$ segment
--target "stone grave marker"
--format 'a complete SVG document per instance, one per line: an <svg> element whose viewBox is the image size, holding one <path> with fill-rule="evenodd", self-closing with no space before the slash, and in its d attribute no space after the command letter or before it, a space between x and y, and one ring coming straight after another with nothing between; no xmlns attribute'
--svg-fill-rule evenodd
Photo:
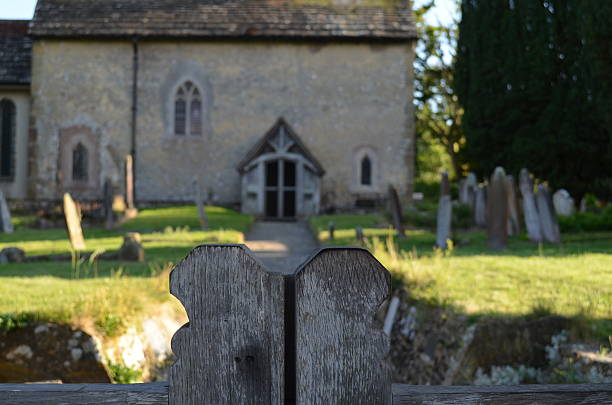
<svg viewBox="0 0 612 405"><path fill-rule="evenodd" d="M542 242L542 234L539 216L533 191L533 182L527 169L523 168L520 172L519 179L519 187L521 191L525 224L529 239L534 242Z"/></svg>
<svg viewBox="0 0 612 405"><path fill-rule="evenodd" d="M536 203L539 216L541 230L544 241L552 243L560 243L560 232L550 192L545 184L539 184L536 197Z"/></svg>
<svg viewBox="0 0 612 405"><path fill-rule="evenodd" d="M204 200L203 200L200 186L199 182L199 178L196 176L193 181L193 186L195 190L195 202L198 212L200 224L202 229L208 229L208 225L209 227L207 216L205 211Z"/></svg>
<svg viewBox="0 0 612 405"><path fill-rule="evenodd" d="M331 220L328 224L328 228L329 240L334 240L335 227L335 223L332 221Z"/></svg>
<svg viewBox="0 0 612 405"><path fill-rule="evenodd" d="M0 190L0 230L4 233L12 233L14 230L11 217L10 212L4 193Z"/></svg>
<svg viewBox="0 0 612 405"><path fill-rule="evenodd" d="M486 227L487 221L486 203L487 197L487 186L484 184L478 186L475 191L474 216L474 221L477 226L482 228Z"/></svg>
<svg viewBox="0 0 612 405"><path fill-rule="evenodd" d="M505 180L506 192L508 203L508 236L515 236L520 234L520 224L518 204L516 189L516 184L513 175L508 175Z"/></svg>
<svg viewBox="0 0 612 405"><path fill-rule="evenodd" d="M361 245L364 245L365 241L364 233L363 232L363 228L360 226L356 226L355 231L356 238Z"/></svg>
<svg viewBox="0 0 612 405"><path fill-rule="evenodd" d="M123 243L118 253L118 259L122 261L129 261L144 262L144 249L142 245L142 241L140 233L134 232L130 232L125 234Z"/></svg>
<svg viewBox="0 0 612 405"><path fill-rule="evenodd" d="M459 193L459 200L461 204L468 205L474 211L475 197L476 190L478 186L476 177L474 173L470 172L466 178L461 180L460 184Z"/></svg>
<svg viewBox="0 0 612 405"><path fill-rule="evenodd" d="M506 175L503 168L497 167L492 175L488 189L487 208L487 225L488 247L492 250L501 250L507 247L508 234L507 230L508 216L508 201L506 185Z"/></svg>
<svg viewBox="0 0 612 405"><path fill-rule="evenodd" d="M65 193L63 198L64 202L64 212L66 223L71 245L74 250L80 251L86 249L81 226L81 216L76 204L69 193Z"/></svg>
<svg viewBox="0 0 612 405"><path fill-rule="evenodd" d="M391 214L392 214L393 224L397 234L397 238L401 238L405 237L402 222L403 224L403 219L401 203L397 191L394 186L390 184L388 188L388 192Z"/></svg>
<svg viewBox="0 0 612 405"><path fill-rule="evenodd" d="M568 191L564 189L561 189L556 191L553 195L553 203L556 214L560 216L569 216L575 214L575 207L573 198L570 195Z"/></svg>
<svg viewBox="0 0 612 405"><path fill-rule="evenodd" d="M447 241L451 236L452 205L450 193L450 187L449 183L448 172L444 171L441 177L440 196L437 215L437 222L436 226L437 230L436 235L436 244L438 248L447 249Z"/></svg>

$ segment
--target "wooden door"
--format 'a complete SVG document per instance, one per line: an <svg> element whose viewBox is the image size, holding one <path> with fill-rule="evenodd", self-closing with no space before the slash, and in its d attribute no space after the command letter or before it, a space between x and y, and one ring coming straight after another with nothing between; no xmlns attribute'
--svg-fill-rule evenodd
<svg viewBox="0 0 612 405"><path fill-rule="evenodd" d="M290 219L296 217L297 181L297 164L293 161L280 159L265 162L265 216L274 219Z"/></svg>

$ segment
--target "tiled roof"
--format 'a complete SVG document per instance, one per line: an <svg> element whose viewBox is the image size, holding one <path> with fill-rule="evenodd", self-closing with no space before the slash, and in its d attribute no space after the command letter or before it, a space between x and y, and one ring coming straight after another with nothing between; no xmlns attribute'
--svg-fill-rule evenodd
<svg viewBox="0 0 612 405"><path fill-rule="evenodd" d="M31 57L32 41L27 35L28 21L0 20L0 84L29 84L31 75Z"/></svg>
<svg viewBox="0 0 612 405"><path fill-rule="evenodd" d="M39 0L30 29L31 35L50 37L95 36L126 37L131 36L164 37L283 38L335 38L409 40L417 37L412 13L406 6L408 0L234 0L222 1L200 0ZM352 1L360 1L366 4L345 4Z"/></svg>

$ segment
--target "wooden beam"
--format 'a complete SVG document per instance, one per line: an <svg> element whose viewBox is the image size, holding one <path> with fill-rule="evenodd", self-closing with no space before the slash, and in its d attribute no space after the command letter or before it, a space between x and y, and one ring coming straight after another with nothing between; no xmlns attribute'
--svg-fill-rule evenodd
<svg viewBox="0 0 612 405"><path fill-rule="evenodd" d="M491 386L421 386L397 384L393 384L393 405L423 405L428 404L445 405L456 404L475 405L488 404L503 405L507 404L520 405L552 404L559 405L571 405L575 404L590 405L599 405L612 404L612 384L543 385Z"/></svg>
<svg viewBox="0 0 612 405"><path fill-rule="evenodd" d="M0 405L38 405L42 404L49 405L71 404L88 405L98 404L145 405L168 405L168 383L148 383L146 384L0 384Z"/></svg>

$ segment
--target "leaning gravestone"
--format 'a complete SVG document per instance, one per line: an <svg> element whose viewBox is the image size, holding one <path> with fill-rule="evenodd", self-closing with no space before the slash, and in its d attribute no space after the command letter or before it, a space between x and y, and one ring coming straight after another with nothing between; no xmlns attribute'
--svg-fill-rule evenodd
<svg viewBox="0 0 612 405"><path fill-rule="evenodd" d="M401 238L405 237L402 223L403 221L402 209L399 197L397 191L393 185L389 185L388 189L388 193L390 205L391 215L392 213L393 224L397 234L397 238Z"/></svg>
<svg viewBox="0 0 612 405"><path fill-rule="evenodd" d="M574 200L571 197L568 191L564 189L560 189L553 194L553 203L555 211L559 216L569 216L574 214L575 212Z"/></svg>
<svg viewBox="0 0 612 405"><path fill-rule="evenodd" d="M488 188L487 209L487 232L489 249L494 250L501 250L507 248L508 231L507 233L508 211L508 200L506 188L506 175L503 168L497 167L493 174Z"/></svg>
<svg viewBox="0 0 612 405"><path fill-rule="evenodd" d="M560 243L560 232L550 192L545 184L539 184L536 199L536 203L539 215L540 224L543 238L546 242L555 243Z"/></svg>
<svg viewBox="0 0 612 405"><path fill-rule="evenodd" d="M517 236L520 232L520 225L518 205L517 197L516 192L516 185L513 176L509 175L505 178L506 193L508 201L508 236Z"/></svg>
<svg viewBox="0 0 612 405"><path fill-rule="evenodd" d="M76 205L69 193L64 193L64 212L66 223L71 245L73 249L78 251L86 249L81 226L81 217Z"/></svg>
<svg viewBox="0 0 612 405"><path fill-rule="evenodd" d="M0 193L0 230L4 233L11 233L14 231L13 227L9 208L6 200L1 190Z"/></svg>
<svg viewBox="0 0 612 405"><path fill-rule="evenodd" d="M520 172L519 179L519 185L522 197L525 222L526 227L529 239L534 242L542 242L542 233L538 211L533 191L533 183L530 175L527 169L523 168Z"/></svg>
<svg viewBox="0 0 612 405"><path fill-rule="evenodd" d="M442 249L446 249L448 238L450 240L452 212L452 205L448 175L447 171L442 173L441 182L441 188L437 216L436 246Z"/></svg>
<svg viewBox="0 0 612 405"><path fill-rule="evenodd" d="M487 185L479 185L475 191L474 216L474 221L477 226L482 228L486 227L487 222L486 211L487 189Z"/></svg>

